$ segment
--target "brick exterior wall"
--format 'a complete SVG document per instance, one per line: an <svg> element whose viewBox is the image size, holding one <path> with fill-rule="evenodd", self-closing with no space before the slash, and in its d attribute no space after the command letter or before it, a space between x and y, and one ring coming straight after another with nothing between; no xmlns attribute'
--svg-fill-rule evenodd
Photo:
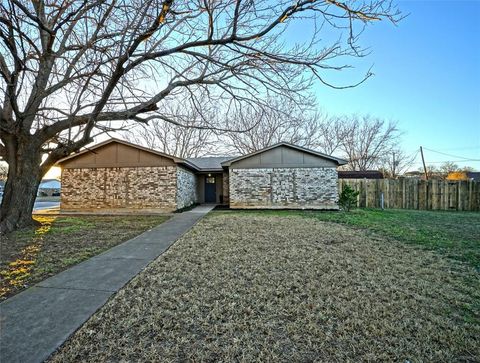
<svg viewBox="0 0 480 363"><path fill-rule="evenodd" d="M230 201L229 180L229 172L227 171L228 172L223 172L222 178L223 188L223 204L224 204L228 205Z"/></svg>
<svg viewBox="0 0 480 363"><path fill-rule="evenodd" d="M163 166L159 167L86 168L74 169L63 169L62 176L61 208L67 210L119 209L123 208L142 209L150 209L162 211L172 211L176 209L177 166Z"/></svg>
<svg viewBox="0 0 480 363"><path fill-rule="evenodd" d="M177 209L187 207L197 202L197 179L196 175L189 171L183 168L177 167L177 195L176 199L177 205Z"/></svg>
<svg viewBox="0 0 480 363"><path fill-rule="evenodd" d="M287 208L310 209L338 209L338 190L337 186L338 176L336 168L263 168L259 169L230 169L229 185L230 189L230 208Z"/></svg>

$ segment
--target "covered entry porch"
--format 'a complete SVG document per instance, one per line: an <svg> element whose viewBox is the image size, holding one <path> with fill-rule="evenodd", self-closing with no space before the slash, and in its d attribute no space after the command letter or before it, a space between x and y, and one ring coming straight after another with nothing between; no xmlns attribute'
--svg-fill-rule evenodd
<svg viewBox="0 0 480 363"><path fill-rule="evenodd" d="M223 173L215 172L206 172L197 174L197 193L198 203L205 203L226 204L226 197L224 197L228 194L224 191L224 177Z"/></svg>

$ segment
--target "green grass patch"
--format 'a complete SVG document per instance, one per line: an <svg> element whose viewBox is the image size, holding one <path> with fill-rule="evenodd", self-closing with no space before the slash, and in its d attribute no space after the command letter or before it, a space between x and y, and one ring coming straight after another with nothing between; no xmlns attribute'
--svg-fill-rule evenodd
<svg viewBox="0 0 480 363"><path fill-rule="evenodd" d="M284 216L294 215L317 219L323 221L346 224L364 229L407 243L418 245L428 249L437 251L449 257L470 264L480 271L480 213L474 212L430 211L388 209L383 211L378 209L357 209L350 212L306 211L278 211L274 210L262 211L215 212L216 213L247 213Z"/></svg>
<svg viewBox="0 0 480 363"><path fill-rule="evenodd" d="M67 234L79 232L83 230L95 227L95 223L93 220L89 220L80 218L75 218L67 217L69 218L64 218L56 220L52 225L48 233L59 234Z"/></svg>

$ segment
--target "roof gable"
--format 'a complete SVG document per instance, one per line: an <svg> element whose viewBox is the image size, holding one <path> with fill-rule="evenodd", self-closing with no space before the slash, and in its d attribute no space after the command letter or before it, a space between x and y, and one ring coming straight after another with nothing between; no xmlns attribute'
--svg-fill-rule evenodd
<svg viewBox="0 0 480 363"><path fill-rule="evenodd" d="M184 162L185 160L131 143L118 139L113 138L100 143L92 147L71 155L58 161L57 164L65 168L113 167L155 166L162 166L173 165Z"/></svg>
<svg viewBox="0 0 480 363"><path fill-rule="evenodd" d="M305 165L306 166L312 166L322 164L320 161L324 161L322 166L337 166L347 164L346 160L341 159L312 150L284 142L282 142L252 153L228 160L222 163L222 166L227 167L234 165L242 167L269 166L287 166L292 167Z"/></svg>

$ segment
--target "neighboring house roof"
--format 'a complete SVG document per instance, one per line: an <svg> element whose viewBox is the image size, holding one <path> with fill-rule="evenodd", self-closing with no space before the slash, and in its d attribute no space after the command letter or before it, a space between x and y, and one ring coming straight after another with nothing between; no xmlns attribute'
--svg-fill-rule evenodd
<svg viewBox="0 0 480 363"><path fill-rule="evenodd" d="M223 170L222 163L236 157L232 156L220 156L218 157L205 157L189 158L185 159L190 163L197 167L198 171L219 171Z"/></svg>
<svg viewBox="0 0 480 363"><path fill-rule="evenodd" d="M467 172L467 177L470 179L472 179L476 181L480 181L480 172Z"/></svg>
<svg viewBox="0 0 480 363"><path fill-rule="evenodd" d="M45 179L40 182L39 189L60 189L61 187L61 183L59 180L55 179Z"/></svg>
<svg viewBox="0 0 480 363"><path fill-rule="evenodd" d="M368 170L364 171L338 171L338 178L345 179L383 179L384 177L382 172L375 170Z"/></svg>
<svg viewBox="0 0 480 363"><path fill-rule="evenodd" d="M423 173L425 172L415 171L408 171L403 174L403 176L408 177L419 177L425 174Z"/></svg>
<svg viewBox="0 0 480 363"><path fill-rule="evenodd" d="M348 161L343 159L338 158L325 154L309 149L295 145L285 142L281 142L265 148L254 152L231 159L221 163L223 167L229 166L233 163L253 156L281 146L287 147L293 149L323 158L334 162L338 165L343 165L348 163Z"/></svg>

